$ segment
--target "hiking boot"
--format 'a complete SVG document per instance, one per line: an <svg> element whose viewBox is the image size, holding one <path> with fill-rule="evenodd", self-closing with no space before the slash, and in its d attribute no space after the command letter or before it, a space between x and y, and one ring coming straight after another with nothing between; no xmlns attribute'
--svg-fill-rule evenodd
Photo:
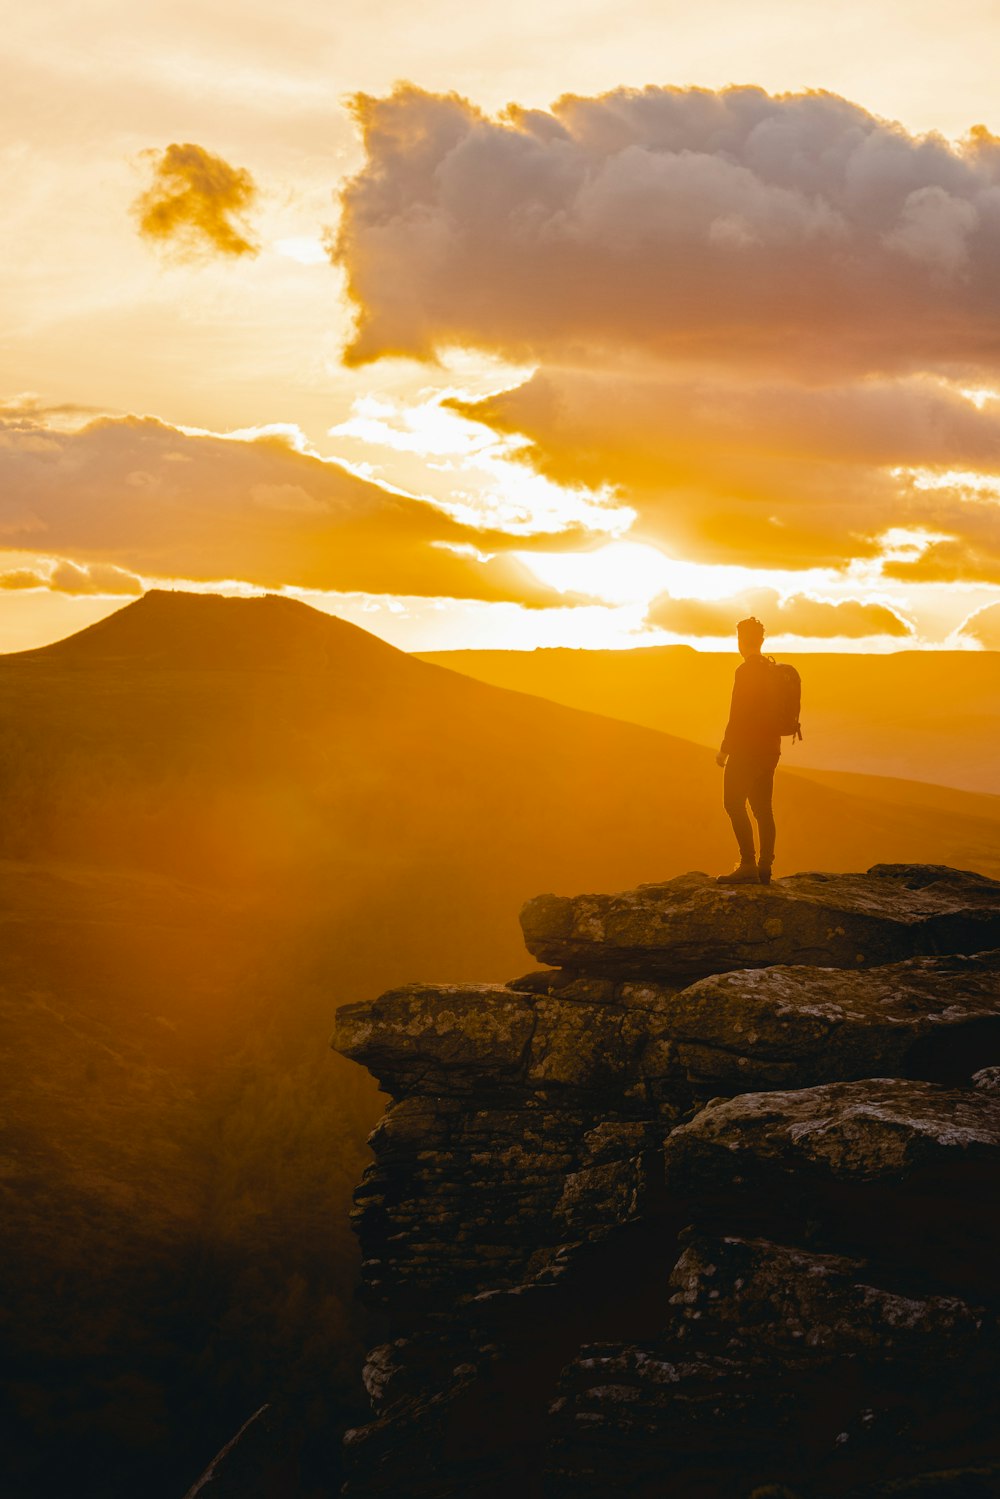
<svg viewBox="0 0 1000 1499"><path fill-rule="evenodd" d="M717 883L729 885L735 885L755 883L759 882L757 867L754 863L745 863L741 862L730 873L716 878Z"/></svg>
<svg viewBox="0 0 1000 1499"><path fill-rule="evenodd" d="M771 883L772 873L772 868L770 864L757 864L757 873L759 882L766 885Z"/></svg>

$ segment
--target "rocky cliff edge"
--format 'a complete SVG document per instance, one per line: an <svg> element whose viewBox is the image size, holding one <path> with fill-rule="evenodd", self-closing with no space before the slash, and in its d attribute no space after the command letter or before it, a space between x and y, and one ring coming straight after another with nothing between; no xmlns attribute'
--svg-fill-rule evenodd
<svg viewBox="0 0 1000 1499"><path fill-rule="evenodd" d="M521 914L527 948L546 968L504 985L412 985L338 1012L334 1047L369 1068L394 1101L370 1138L375 1157L355 1195L365 1298L386 1312L387 1340L370 1353L365 1372L374 1419L349 1435L349 1495L638 1496L705 1498L1000 1494L1000 1283L1000 884L975 874L934 866L878 866L862 875L799 874L764 887L724 888L698 874L616 895L535 898Z"/></svg>

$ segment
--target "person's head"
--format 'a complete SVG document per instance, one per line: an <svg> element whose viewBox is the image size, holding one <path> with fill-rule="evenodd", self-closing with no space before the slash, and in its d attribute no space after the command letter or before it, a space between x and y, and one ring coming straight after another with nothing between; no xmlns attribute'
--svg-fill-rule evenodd
<svg viewBox="0 0 1000 1499"><path fill-rule="evenodd" d="M738 647L741 654L745 659L751 656L760 654L765 632L762 623L753 616L742 620L737 624Z"/></svg>

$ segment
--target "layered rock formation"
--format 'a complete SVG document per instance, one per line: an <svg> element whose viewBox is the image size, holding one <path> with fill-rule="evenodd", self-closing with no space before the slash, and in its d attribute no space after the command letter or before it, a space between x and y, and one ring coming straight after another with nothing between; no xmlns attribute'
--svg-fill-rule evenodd
<svg viewBox="0 0 1000 1499"><path fill-rule="evenodd" d="M503 986L409 986L339 1011L335 1047L370 1068L394 1101L371 1138L375 1158L356 1194L365 1296L387 1314L388 1340L370 1354L365 1373L374 1420L349 1436L349 1495L675 1496L686 1499L747 1499L752 1496L1000 1493L1000 1293L995 1263L1000 1237L1000 883L931 866L878 866L864 875L798 875L765 887L724 888L697 874L616 896L538 897L521 914L528 951L551 967Z"/></svg>

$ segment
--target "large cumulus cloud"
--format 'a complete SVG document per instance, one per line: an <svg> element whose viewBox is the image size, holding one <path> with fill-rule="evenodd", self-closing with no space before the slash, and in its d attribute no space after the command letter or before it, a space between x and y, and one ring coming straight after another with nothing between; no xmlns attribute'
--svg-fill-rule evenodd
<svg viewBox="0 0 1000 1499"><path fill-rule="evenodd" d="M343 216L334 254L346 271L359 316L349 356L355 363L398 352L427 358L447 343L483 345L515 355L561 358L582 347L625 347L661 358L822 371L996 370L1000 359L1000 142L980 126L958 147L936 136L917 137L828 92L770 96L759 88L618 90L596 98L563 97L548 111L511 109L491 119L466 100L404 86L388 98L357 97L354 105L367 150L366 164L342 191Z"/></svg>
<svg viewBox="0 0 1000 1499"><path fill-rule="evenodd" d="M829 93L770 96L758 88L618 90L596 98L563 97L547 111L518 109L492 119L465 100L404 87L387 98L354 101L368 159L342 192L343 214L335 250L357 308L357 330L346 357L357 364L395 353L430 359L456 343L535 362L539 368L524 385L462 409L500 431L526 434L534 466L557 482L612 487L639 515L632 533L692 559L794 569L885 559L886 575L901 582L996 581L1000 574L1000 405L979 390L1000 380L1000 141L978 126L958 146L934 135L919 137ZM964 481L968 473L998 478L993 494ZM884 538L902 530L918 541L895 552Z"/></svg>
<svg viewBox="0 0 1000 1499"><path fill-rule="evenodd" d="M42 571L18 568L6 587L53 586L64 591L134 591L142 578L180 578L194 581L243 580L259 586L509 601L531 606L577 602L547 588L517 559L504 553L516 539L460 524L435 505L397 493L301 450L279 434L239 440L207 435L191 435L151 418L98 419L78 431L64 432L22 419L0 427L0 544L4 551L53 558L59 565Z"/></svg>

